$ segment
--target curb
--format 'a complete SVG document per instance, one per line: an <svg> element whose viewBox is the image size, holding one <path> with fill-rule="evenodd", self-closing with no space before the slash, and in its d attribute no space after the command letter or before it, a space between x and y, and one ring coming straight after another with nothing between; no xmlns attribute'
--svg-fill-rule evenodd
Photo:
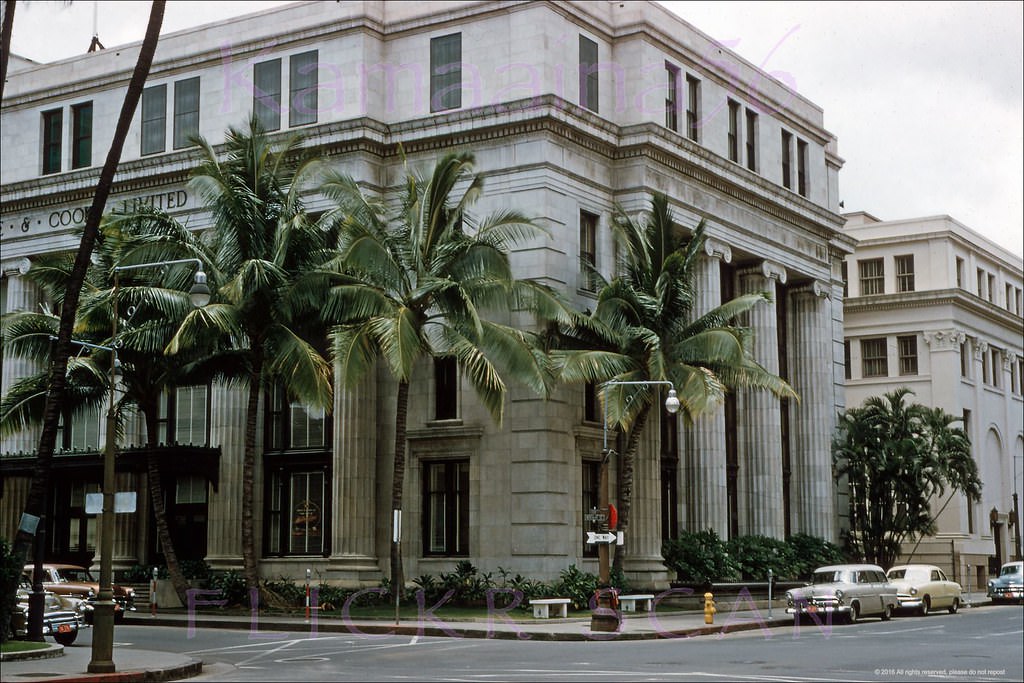
<svg viewBox="0 0 1024 683"><path fill-rule="evenodd" d="M162 669L146 670L132 670L103 674L72 674L53 677L47 680L55 680L63 683L162 683L195 677L202 673L202 661L190 659L187 663Z"/></svg>
<svg viewBox="0 0 1024 683"><path fill-rule="evenodd" d="M64 656L64 646L59 644L46 643L46 648L17 652L4 653L0 654L0 662L8 662L49 659Z"/></svg>

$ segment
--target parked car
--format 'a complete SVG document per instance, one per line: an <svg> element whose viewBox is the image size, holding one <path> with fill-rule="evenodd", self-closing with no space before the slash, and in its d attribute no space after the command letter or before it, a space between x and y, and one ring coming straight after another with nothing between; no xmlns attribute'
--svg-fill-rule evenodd
<svg viewBox="0 0 1024 683"><path fill-rule="evenodd" d="M42 565L43 573L42 585L47 590L57 594L71 596L87 600L91 604L95 602L99 592L99 581L86 569L78 565L46 563ZM120 622L127 611L135 611L135 600L134 589L114 584L112 588L115 605L115 620ZM25 565L23 576L31 585L32 579L33 565ZM87 612L87 622L92 623L91 610Z"/></svg>
<svg viewBox="0 0 1024 683"><path fill-rule="evenodd" d="M80 630L85 627L85 602L77 598L67 596L61 597L51 592L45 591L42 629L43 635L52 636L59 644L68 646L74 643ZM16 592L17 601L11 616L12 631L15 638L26 638L28 633L29 598L32 590L29 584L22 582Z"/></svg>
<svg viewBox="0 0 1024 683"><path fill-rule="evenodd" d="M949 580L940 568L930 565L913 564L896 566L888 570L887 577L898 589L897 595L900 609L915 610L922 616L927 615L931 609L945 608L952 614L956 613L962 601L962 588L960 584Z"/></svg>
<svg viewBox="0 0 1024 683"><path fill-rule="evenodd" d="M886 577L881 567L867 564L824 565L814 571L811 582L807 587L793 589L786 592L787 606L786 613L795 615L806 614L837 614L845 617L852 624L864 616L878 615L884 620L889 620L898 605L897 589Z"/></svg>
<svg viewBox="0 0 1024 683"><path fill-rule="evenodd" d="M994 602L1015 600L1019 602L1024 602L1024 562L1016 561L1003 564L997 577L990 579L987 584L987 596Z"/></svg>

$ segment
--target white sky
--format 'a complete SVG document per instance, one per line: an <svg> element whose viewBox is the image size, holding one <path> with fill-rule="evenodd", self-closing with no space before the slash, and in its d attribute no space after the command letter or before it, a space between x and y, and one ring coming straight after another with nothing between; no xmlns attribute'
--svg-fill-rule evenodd
<svg viewBox="0 0 1024 683"><path fill-rule="evenodd" d="M1018 255L1024 255L1024 2L691 2L675 1L662 3L694 26L792 87L824 110L825 127L838 137L838 154L846 160L838 181L846 211L864 210L884 220L947 214ZM53 61L86 52L92 35L95 6L99 39L108 48L142 39L148 16L149 2L34 1L17 3L11 51L39 62ZM200 2L169 0L162 28L165 33L285 3L281 2Z"/></svg>

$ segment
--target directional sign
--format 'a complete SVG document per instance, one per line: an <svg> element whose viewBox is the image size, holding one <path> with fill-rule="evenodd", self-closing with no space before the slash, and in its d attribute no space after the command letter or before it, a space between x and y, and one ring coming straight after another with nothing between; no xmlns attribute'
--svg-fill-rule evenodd
<svg viewBox="0 0 1024 683"><path fill-rule="evenodd" d="M614 544L617 540L617 535L614 533L609 533L587 532L587 544Z"/></svg>

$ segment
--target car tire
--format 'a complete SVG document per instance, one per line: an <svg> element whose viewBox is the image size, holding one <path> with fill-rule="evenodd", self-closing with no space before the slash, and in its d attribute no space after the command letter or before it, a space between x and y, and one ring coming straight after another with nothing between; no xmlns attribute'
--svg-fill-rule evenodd
<svg viewBox="0 0 1024 683"><path fill-rule="evenodd" d="M954 598L951 604L948 609L950 614L956 614L959 608L959 602L960 604L959 598Z"/></svg>
<svg viewBox="0 0 1024 683"><path fill-rule="evenodd" d="M54 634L54 638L57 643L63 646L69 646L73 644L77 638L78 632L77 630L67 633L60 633Z"/></svg>
<svg viewBox="0 0 1024 683"><path fill-rule="evenodd" d="M881 618L884 621L888 621L892 619L893 613L893 606L890 604L885 604Z"/></svg>
<svg viewBox="0 0 1024 683"><path fill-rule="evenodd" d="M848 623L853 624L857 623L859 621L860 613L859 603L855 602L852 603L850 611L848 613Z"/></svg>
<svg viewBox="0 0 1024 683"><path fill-rule="evenodd" d="M925 596L919 609L919 615L923 617L928 615L930 611L930 598L927 596Z"/></svg>

